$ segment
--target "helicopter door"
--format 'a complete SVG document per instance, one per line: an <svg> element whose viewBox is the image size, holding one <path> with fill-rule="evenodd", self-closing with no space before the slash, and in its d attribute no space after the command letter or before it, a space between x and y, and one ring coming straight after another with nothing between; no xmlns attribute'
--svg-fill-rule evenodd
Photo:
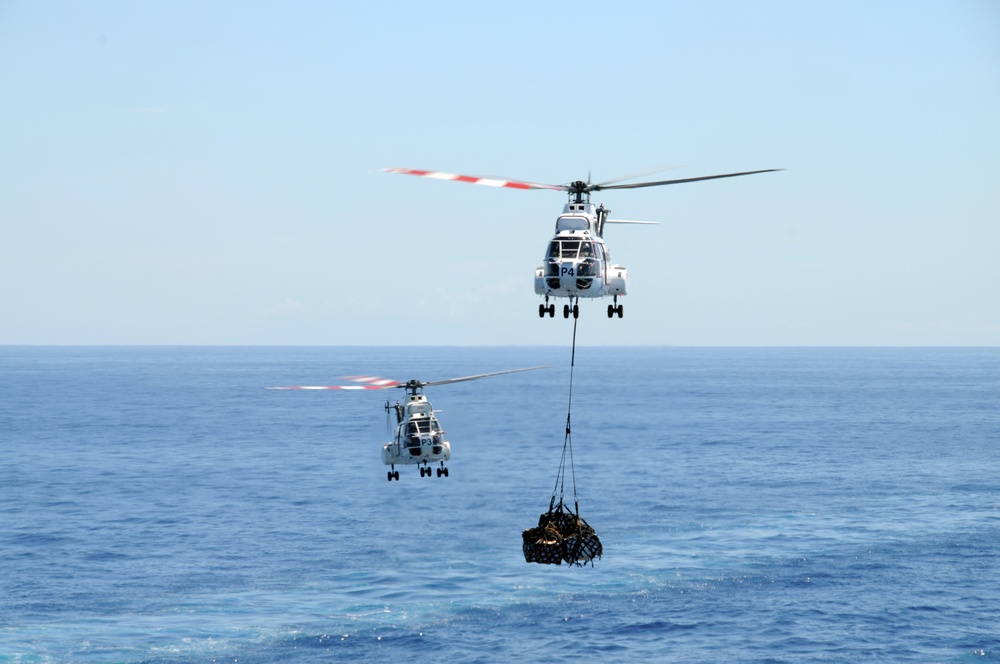
<svg viewBox="0 0 1000 664"><path fill-rule="evenodd" d="M411 421L407 425L406 429L405 444L411 456L420 456L421 452L420 437L420 433L417 421Z"/></svg>
<svg viewBox="0 0 1000 664"><path fill-rule="evenodd" d="M429 424L430 426L430 436L432 443L432 453L436 455L441 454L443 448L442 443L444 431L441 428L436 418L431 417Z"/></svg>
<svg viewBox="0 0 1000 664"><path fill-rule="evenodd" d="M559 274L560 270L561 250L561 242L557 239L553 239L550 244L546 254L545 267L546 286L550 289L555 290L559 289L561 285Z"/></svg>

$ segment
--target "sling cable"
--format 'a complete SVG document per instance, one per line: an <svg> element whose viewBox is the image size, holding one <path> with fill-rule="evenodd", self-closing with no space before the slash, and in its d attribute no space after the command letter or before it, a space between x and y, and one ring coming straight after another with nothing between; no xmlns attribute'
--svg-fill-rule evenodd
<svg viewBox="0 0 1000 664"><path fill-rule="evenodd" d="M524 530L522 534L523 543L522 547L526 562L560 565L564 562L580 566L589 561L593 566L593 558L602 556L603 548L595 531L579 514L579 503L577 493L571 433L571 416L577 321L574 316L568 405L563 450L548 511L540 516L537 527ZM573 493L573 509L565 501L565 484L567 476L567 458Z"/></svg>

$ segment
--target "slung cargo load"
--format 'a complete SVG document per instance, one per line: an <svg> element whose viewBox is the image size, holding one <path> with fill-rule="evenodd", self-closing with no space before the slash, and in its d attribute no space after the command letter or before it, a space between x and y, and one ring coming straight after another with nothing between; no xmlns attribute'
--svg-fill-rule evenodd
<svg viewBox="0 0 1000 664"><path fill-rule="evenodd" d="M538 526L522 531L523 549L526 562L532 563L561 565L563 561L580 566L589 561L593 565L593 558L600 558L603 552L603 547L594 529L583 519L560 500L558 504L540 516Z"/></svg>

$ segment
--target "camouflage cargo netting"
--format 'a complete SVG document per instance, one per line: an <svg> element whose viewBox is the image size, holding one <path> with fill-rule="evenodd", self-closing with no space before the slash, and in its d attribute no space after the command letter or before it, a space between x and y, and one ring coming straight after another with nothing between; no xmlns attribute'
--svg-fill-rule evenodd
<svg viewBox="0 0 1000 664"><path fill-rule="evenodd" d="M601 556L603 552L602 545L593 528L588 525L586 521L570 510L560 501L558 505L540 516L538 526L522 531L523 549L526 562L560 565L563 561L581 566L589 560L593 565L593 558Z"/></svg>

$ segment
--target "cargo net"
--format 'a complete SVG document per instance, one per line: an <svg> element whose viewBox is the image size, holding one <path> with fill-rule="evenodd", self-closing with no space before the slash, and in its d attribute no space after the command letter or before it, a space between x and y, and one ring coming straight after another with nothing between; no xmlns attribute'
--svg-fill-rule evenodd
<svg viewBox="0 0 1000 664"><path fill-rule="evenodd" d="M570 418L572 395L573 371L575 360L576 318L574 323L569 395L569 403L562 456L548 511L539 517L538 526L522 531L522 547L526 562L553 565L561 565L563 561L571 565L582 566L589 561L592 567L594 557L600 558L603 552L602 545L595 531L579 514L572 449ZM568 458L574 499L574 511L564 501L564 492Z"/></svg>
<svg viewBox="0 0 1000 664"><path fill-rule="evenodd" d="M538 526L522 531L523 549L526 562L532 563L561 565L563 561L580 566L589 561L592 566L594 557L600 558L603 552L602 545L595 531L585 520L575 513L560 499L558 503L540 516Z"/></svg>

